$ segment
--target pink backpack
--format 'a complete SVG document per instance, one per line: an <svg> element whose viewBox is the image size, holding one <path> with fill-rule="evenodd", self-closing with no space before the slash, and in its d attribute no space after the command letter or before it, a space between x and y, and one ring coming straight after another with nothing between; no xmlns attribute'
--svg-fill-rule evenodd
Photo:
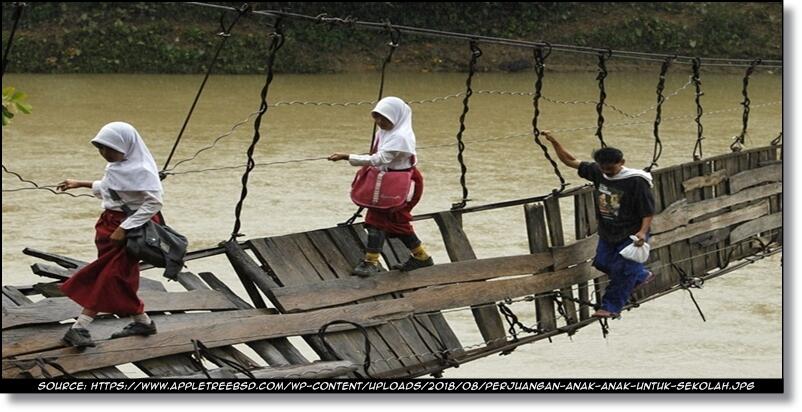
<svg viewBox="0 0 802 412"><path fill-rule="evenodd" d="M351 198L355 204L366 208L386 210L401 207L407 202L407 198L412 188L412 178L414 170L412 168L401 171L382 171L373 166L363 166L356 174L352 183Z"/></svg>

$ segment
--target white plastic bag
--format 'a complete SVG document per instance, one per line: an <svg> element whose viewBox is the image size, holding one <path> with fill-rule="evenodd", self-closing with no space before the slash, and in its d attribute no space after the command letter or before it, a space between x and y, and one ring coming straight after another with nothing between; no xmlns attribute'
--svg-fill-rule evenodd
<svg viewBox="0 0 802 412"><path fill-rule="evenodd" d="M619 252L621 256L629 260L636 261L634 262L644 263L648 260L650 251L650 246L648 243L644 242L642 246L636 246L634 243L638 241L637 236L632 235L628 236L633 240L633 243L627 246Z"/></svg>

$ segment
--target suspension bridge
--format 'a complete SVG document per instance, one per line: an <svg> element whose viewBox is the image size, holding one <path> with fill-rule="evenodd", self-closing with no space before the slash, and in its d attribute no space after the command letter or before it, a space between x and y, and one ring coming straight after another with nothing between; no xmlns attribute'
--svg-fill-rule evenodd
<svg viewBox="0 0 802 412"><path fill-rule="evenodd" d="M163 283L143 277L139 292L148 311L160 326L159 334L146 338L99 339L97 346L80 352L59 341L79 306L61 294L57 286L88 262L28 247L23 253L45 261L32 265L32 272L53 282L3 287L3 378L128 378L119 365L131 364L150 377L269 378L396 378L441 375L449 368L494 354L513 354L517 347L598 324L603 334L610 332L608 322L591 317L609 280L590 265L598 238L592 186L570 188L540 137L541 103L595 105L597 116L594 135L604 148L605 110L611 110L632 121L653 125L654 154L646 169L653 174L657 213L652 225L652 252L647 266L656 274L656 281L638 290L631 298L628 310L673 292L692 293L706 282L782 251L782 132L765 146L747 147L750 108L749 81L757 68L782 66L782 61L751 59L708 59L691 56L652 54L486 37L321 15L307 16L284 12L193 3L197 6L221 9L221 35L205 76L162 169L162 178L173 179L188 174L243 169L241 195L235 207L235 223L229 238L217 247L190 252L187 261L225 255L247 295L241 297L212 272L182 272L178 279L184 292L168 292ZM249 175L254 168L276 163L258 163L253 152L263 138L260 127L271 107L290 105L326 107L373 105L374 101L334 102L294 101L269 102L268 95L284 39L282 28L298 18L329 25L387 32L388 40L377 99L383 96L386 73L402 34L451 38L467 42L470 54L464 92L408 103L431 104L461 97L463 106L455 142L446 144L457 148L462 198L446 210L414 216L416 220L435 220L450 262L406 273L390 269L367 279L349 275L364 253L367 237L359 210L336 226L287 235L242 239L240 215L247 199ZM479 94L531 96L533 145L554 171L555 188L543 194L476 205L471 203L463 136L472 96ZM242 18L266 18L272 25L259 109L189 157L170 165L225 42ZM701 66L742 68L742 96L742 128L725 154L704 156ZM510 208L523 210L529 254L478 259L471 240L462 228L463 215ZM483 43L532 49L535 81L533 92L473 90L472 84ZM633 114L606 102L607 62L612 58L660 62L654 105ZM590 54L597 57L598 101L562 101L542 96L542 84L548 81L545 63L552 52ZM660 167L662 104L690 87L695 91L696 116L684 116L697 125L697 140L686 163ZM253 123L253 135L244 163L215 168L177 169L217 146L237 128ZM465 345L443 314L456 311L471 312L483 342ZM399 240L389 239L381 255L386 269L401 262L410 253ZM681 88L665 94L665 81L672 66L691 66L689 79ZM102 315L92 324L93 334L102 338L123 327L127 320ZM30 186L2 191L54 190L3 166L3 170ZM537 322L526 326L512 307L526 301ZM310 359L288 339L300 336L319 359ZM245 344L261 359L254 359L234 346ZM281 161L299 163L325 160L323 156ZM4 53L3 73L11 43ZM573 216L573 223L563 222L564 216ZM654 119L640 119L653 111ZM573 226L574 237L565 233Z"/></svg>

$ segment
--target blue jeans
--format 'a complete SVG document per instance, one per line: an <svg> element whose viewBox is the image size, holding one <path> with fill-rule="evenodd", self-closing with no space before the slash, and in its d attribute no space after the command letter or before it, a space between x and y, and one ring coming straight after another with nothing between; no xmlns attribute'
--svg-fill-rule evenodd
<svg viewBox="0 0 802 412"><path fill-rule="evenodd" d="M629 260L618 253L633 242L628 238L616 244L600 239L597 246L596 255L593 262L593 266L609 276L609 281L602 300L601 308L613 313L619 313L627 302L635 286L646 279L649 273L644 264Z"/></svg>

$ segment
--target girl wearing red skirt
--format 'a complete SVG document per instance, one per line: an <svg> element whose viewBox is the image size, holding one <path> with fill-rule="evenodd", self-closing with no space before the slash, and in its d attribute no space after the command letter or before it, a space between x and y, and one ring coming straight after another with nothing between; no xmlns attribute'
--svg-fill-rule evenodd
<svg viewBox="0 0 802 412"><path fill-rule="evenodd" d="M379 258L386 237L398 237L411 252L410 258L401 266L396 269L407 271L433 265L433 260L426 252L421 241L416 235L411 223L412 217L411 211L420 199L423 191L423 177L416 167L416 141L412 126L412 115L410 107L402 100L396 97L386 97L378 102L371 114L378 128L372 154L366 155L335 153L327 159L331 161L347 160L353 166L371 165L385 171L390 170L413 170L413 187L406 203L399 208L388 210L368 209L365 221L368 234L368 241L365 257L352 271L354 275L367 277L380 271Z"/></svg>
<svg viewBox="0 0 802 412"><path fill-rule="evenodd" d="M101 312L132 316L134 321L121 331L113 334L112 338L139 335L148 336L156 333L156 326L144 311L144 305L137 295L139 284L139 261L127 254L125 247L126 231L140 226L151 219L159 222L163 191L155 161L140 135L132 125L121 122L115 122L105 125L91 142L108 163L102 180L92 182L69 179L60 183L57 188L63 191L80 187L90 188L95 196L101 199L104 210L95 226L95 242L98 252L98 259L77 271L61 287L62 292L80 305L82 310L76 321L62 339L67 344L81 348L95 345L87 328L97 314ZM127 217L121 207L123 203L136 212ZM114 200L108 189L116 190L121 201Z"/></svg>

